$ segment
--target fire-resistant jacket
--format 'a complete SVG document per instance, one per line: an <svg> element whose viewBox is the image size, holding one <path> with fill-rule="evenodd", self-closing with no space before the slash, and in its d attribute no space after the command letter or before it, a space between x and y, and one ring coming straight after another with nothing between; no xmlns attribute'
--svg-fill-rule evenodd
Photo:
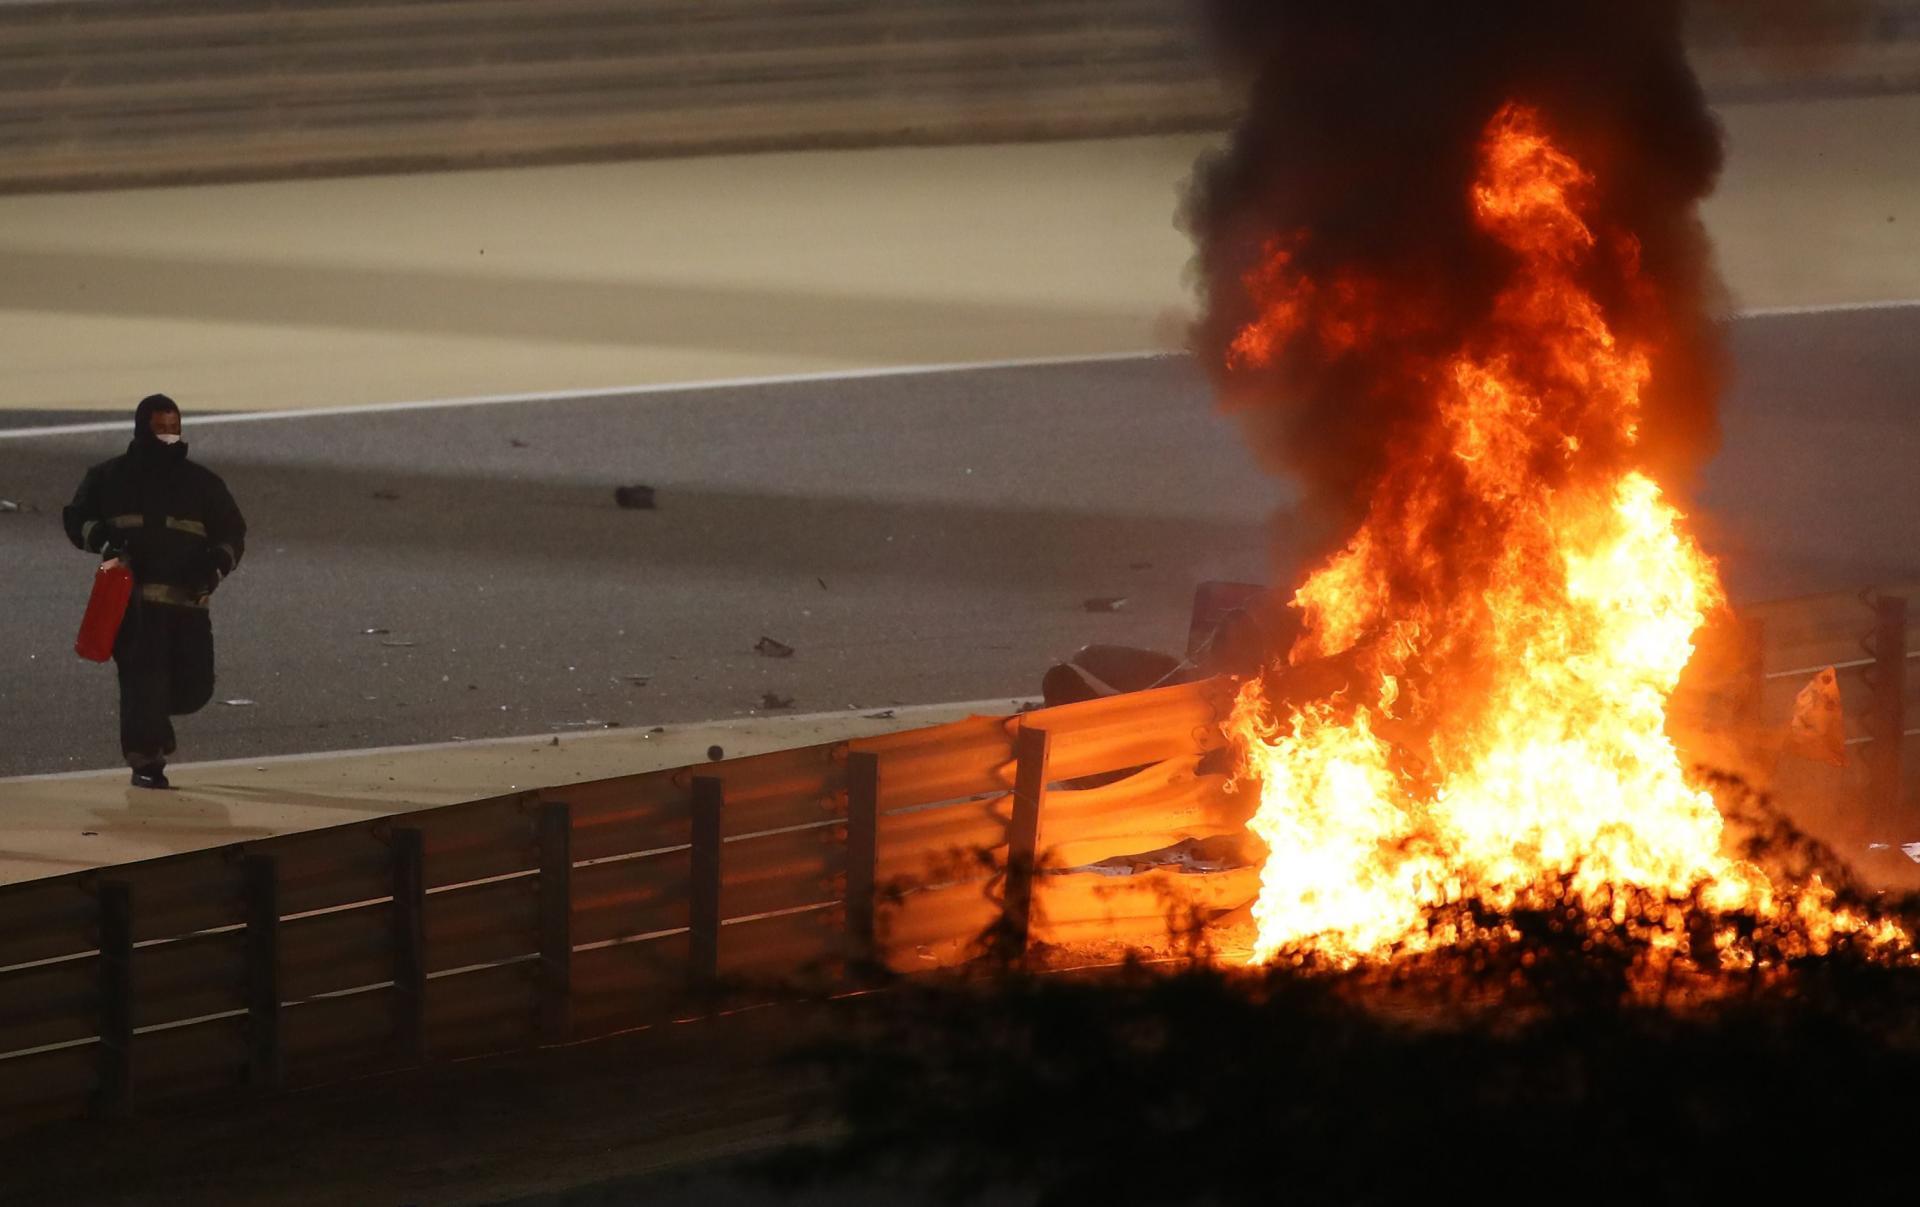
<svg viewBox="0 0 1920 1207"><path fill-rule="evenodd" d="M141 596L152 601L201 607L220 577L237 567L245 548L246 522L220 476L186 458L186 445L134 440L127 453L89 468L63 518L66 533L76 547L95 553L110 545L124 549Z"/></svg>

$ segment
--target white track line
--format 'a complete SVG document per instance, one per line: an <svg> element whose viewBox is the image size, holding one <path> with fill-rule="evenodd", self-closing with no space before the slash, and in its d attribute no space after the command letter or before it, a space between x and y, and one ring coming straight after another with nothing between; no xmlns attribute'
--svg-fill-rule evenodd
<svg viewBox="0 0 1920 1207"><path fill-rule="evenodd" d="M193 412L192 426L256 422L556 401L570 401L689 392L980 371L1106 363L1179 357L1185 353L1161 349L1102 354L935 363L641 384L616 387L520 393L251 412ZM1747 309L1726 316L1730 319L1762 319L1920 307L1920 299ZM118 419L38 427L0 428L0 440L122 432L127 420Z"/></svg>
<svg viewBox="0 0 1920 1207"><path fill-rule="evenodd" d="M401 755L532 743L545 746L558 736L563 746L586 740L645 734L651 727L626 725L616 728L575 732L549 731L543 733L465 740L226 759L193 763L168 764L170 773L238 766L264 766L372 756ZM865 719L862 711L843 709L813 713L752 716L664 725L667 735L702 729L735 728L772 722L782 727L834 719ZM896 719L963 710L976 715L1012 714L1031 699L1017 697L1000 697L991 699L893 707L879 711L892 711ZM127 768L119 767L0 778L0 787L17 784L83 779L109 775L124 776Z"/></svg>
<svg viewBox="0 0 1920 1207"><path fill-rule="evenodd" d="M1759 308L1739 312L1730 316L1735 319L1790 317L1909 308L1920 306L1920 299L1899 299L1887 301L1839 303Z"/></svg>
<svg viewBox="0 0 1920 1207"><path fill-rule="evenodd" d="M521 393L239 413L188 411L192 428L211 425L555 401L591 400L637 395L649 395L966 372L1135 361L1184 355L1176 352L1143 350L1119 353L871 367L843 370L656 383L574 390ZM0 429L0 440L126 431L126 418L40 427Z"/></svg>

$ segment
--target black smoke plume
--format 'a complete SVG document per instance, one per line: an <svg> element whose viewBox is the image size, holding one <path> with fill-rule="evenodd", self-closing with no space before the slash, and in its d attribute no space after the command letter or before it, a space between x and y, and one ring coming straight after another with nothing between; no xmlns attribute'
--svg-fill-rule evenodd
<svg viewBox="0 0 1920 1207"><path fill-rule="evenodd" d="M1302 481L1310 513L1343 528L1358 516L1397 436L1430 419L1432 366L1472 341L1511 269L1510 254L1474 224L1470 199L1483 133L1494 114L1511 101L1536 108L1554 139L1595 177L1586 217L1606 247L1638 246L1638 285L1620 255L1600 256L1584 285L1596 295L1615 334L1647 349L1651 362L1638 463L1677 490L1714 446L1723 357L1712 316L1721 296L1696 204L1712 190L1721 164L1721 134L1686 57L1680 0L1205 0L1204 9L1224 69L1243 92L1244 109L1228 145L1198 165L1185 212L1204 295L1192 342L1226 406L1239 413L1265 463ZM1293 241L1297 269L1315 280L1362 277L1410 319L1350 346L1298 337L1267 367L1230 366L1228 349L1257 310L1246 280L1276 240Z"/></svg>

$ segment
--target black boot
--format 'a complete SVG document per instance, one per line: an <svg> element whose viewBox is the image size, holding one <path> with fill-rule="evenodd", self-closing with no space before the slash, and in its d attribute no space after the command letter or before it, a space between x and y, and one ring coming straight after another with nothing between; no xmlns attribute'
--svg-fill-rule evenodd
<svg viewBox="0 0 1920 1207"><path fill-rule="evenodd" d="M164 772L164 764L154 764L136 768L132 771L131 782L133 787L157 790L166 790L172 787Z"/></svg>

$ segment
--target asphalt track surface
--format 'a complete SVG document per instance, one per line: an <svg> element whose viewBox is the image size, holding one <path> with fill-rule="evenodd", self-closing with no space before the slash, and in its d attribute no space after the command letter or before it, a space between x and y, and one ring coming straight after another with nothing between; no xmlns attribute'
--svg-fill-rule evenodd
<svg viewBox="0 0 1920 1207"><path fill-rule="evenodd" d="M743 716L773 693L807 712L1032 693L1047 662L1093 640L1179 648L1196 581L1268 577L1270 556L1291 565L1307 537L1289 515L1287 487L1262 474L1188 362L1169 357L232 423L186 428L195 456L225 476L253 526L248 560L215 600L220 677L212 706L179 724L183 759L227 758ZM1703 476L1695 517L1738 599L1769 598L1920 577L1920 305L1739 319L1730 328L1735 376L1723 409L1724 447ZM25 506L0 518L0 776L116 765L113 672L70 653L91 567L59 534L58 512L87 466L121 450L118 434L0 439L0 496ZM656 511L616 508L614 487L640 482L657 489ZM790 659L756 654L762 635L795 647ZM68 418L14 413L0 421L16 429ZM1117 612L1087 612L1094 597L1127 599Z"/></svg>

